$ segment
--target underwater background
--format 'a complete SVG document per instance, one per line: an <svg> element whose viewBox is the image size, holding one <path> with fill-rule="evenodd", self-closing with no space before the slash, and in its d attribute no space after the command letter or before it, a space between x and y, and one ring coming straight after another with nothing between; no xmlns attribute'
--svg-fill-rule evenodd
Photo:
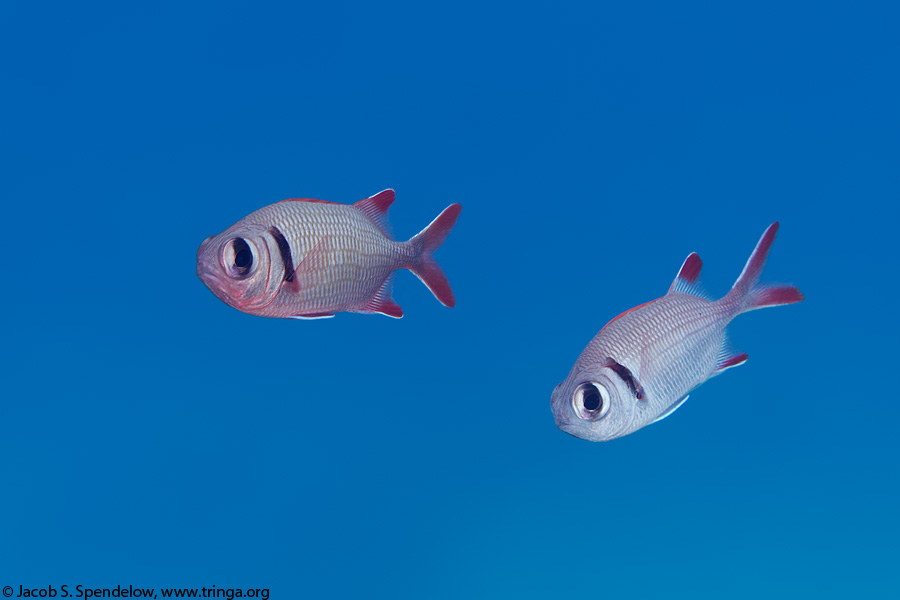
<svg viewBox="0 0 900 600"><path fill-rule="evenodd" d="M629 596L650 598L891 597L900 592L900 406L897 389L898 298L897 201L900 196L900 88L896 6L889 3L328 3L76 3L7 1L0 3L0 158L3 235L0 457L0 586L269 588L272 598L528 598ZM394 292L405 318L343 314L321 321L270 320L242 314L217 300L195 276L195 253L201 241L261 206L292 196L353 203L390 186L398 193L390 217L398 238L409 239L451 202L464 206L458 223L437 255L457 296L456 308L445 309L410 272L399 273ZM765 228L776 219L782 224L762 280L799 285L805 302L741 315L730 327L731 345L751 360L703 385L673 417L612 443L586 443L556 429L549 395L599 328L618 313L664 294L688 252L704 259L703 285L716 298L728 290Z"/></svg>

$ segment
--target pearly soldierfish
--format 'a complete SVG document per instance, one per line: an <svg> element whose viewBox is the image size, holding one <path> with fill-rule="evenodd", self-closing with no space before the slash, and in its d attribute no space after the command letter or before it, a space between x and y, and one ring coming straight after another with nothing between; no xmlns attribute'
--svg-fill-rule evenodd
<svg viewBox="0 0 900 600"><path fill-rule="evenodd" d="M703 262L695 252L688 256L665 296L629 310L614 318L596 335L579 357L568 376L552 393L551 406L557 426L573 436L592 441L607 441L627 435L668 416L683 404L692 390L727 369L744 363L749 355L730 351L724 329L737 315L759 308L789 304L801 301L804 297L796 287L758 284L758 280L778 227L777 221L765 231L733 287L725 296L715 301L707 300L699 290L698 279Z"/></svg>
<svg viewBox="0 0 900 600"><path fill-rule="evenodd" d="M404 312L391 296L392 273L405 267L418 276L440 302L449 307L455 304L454 296L446 277L433 257L455 223L461 209L459 204L450 205L422 231L408 241L394 241L386 214L394 199L394 191L389 189L351 205L308 199L289 199L264 207L248 215L218 235L207 238L197 252L197 274L206 286L222 301L246 313L274 318L326 318L338 312L379 313L400 319Z"/></svg>

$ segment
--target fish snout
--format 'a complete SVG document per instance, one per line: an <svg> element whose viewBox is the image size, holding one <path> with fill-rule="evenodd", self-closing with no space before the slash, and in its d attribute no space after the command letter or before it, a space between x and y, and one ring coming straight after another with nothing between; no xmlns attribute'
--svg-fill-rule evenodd
<svg viewBox="0 0 900 600"><path fill-rule="evenodd" d="M203 283L212 289L214 287L214 283L217 279L216 272L218 260L215 252L211 245L211 243L215 236L210 236L203 241L200 245L197 252L196 273Z"/></svg>
<svg viewBox="0 0 900 600"><path fill-rule="evenodd" d="M208 248L211 241L215 236L209 236L201 243L198 249L197 253L198 265L201 258Z"/></svg>
<svg viewBox="0 0 900 600"><path fill-rule="evenodd" d="M196 257L197 263L196 268L198 276L204 280L203 274L210 274L214 268L217 261L215 250L211 247L211 243L215 236L209 236L199 246Z"/></svg>

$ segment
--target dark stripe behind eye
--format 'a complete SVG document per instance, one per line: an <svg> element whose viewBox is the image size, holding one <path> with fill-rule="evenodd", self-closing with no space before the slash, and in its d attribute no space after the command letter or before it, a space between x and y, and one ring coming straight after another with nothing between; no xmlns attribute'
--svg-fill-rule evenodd
<svg viewBox="0 0 900 600"><path fill-rule="evenodd" d="M276 240L284 267L284 281L288 282L292 282L294 278L294 268L290 246L282 233L278 228L273 226L269 228L269 231Z"/></svg>
<svg viewBox="0 0 900 600"><path fill-rule="evenodd" d="M628 368L609 357L608 362L610 367L628 386L637 399L641 401L644 397L644 392L641 386Z"/></svg>

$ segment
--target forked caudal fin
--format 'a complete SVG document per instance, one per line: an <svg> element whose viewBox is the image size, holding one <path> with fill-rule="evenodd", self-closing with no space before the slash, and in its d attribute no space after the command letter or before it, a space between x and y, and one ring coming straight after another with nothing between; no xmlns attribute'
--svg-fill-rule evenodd
<svg viewBox="0 0 900 600"><path fill-rule="evenodd" d="M438 300L446 306L451 307L455 306L455 299L451 288L445 274L433 257L433 253L442 245L457 219L461 210L461 205L457 203L449 206L422 231L409 241L417 250L417 255L412 264L408 267L431 291Z"/></svg>
<svg viewBox="0 0 900 600"><path fill-rule="evenodd" d="M747 262L739 277L726 297L740 304L742 312L770 306L776 306L800 302L804 297L797 287L789 286L759 284L758 281L779 226L777 221L767 228Z"/></svg>

